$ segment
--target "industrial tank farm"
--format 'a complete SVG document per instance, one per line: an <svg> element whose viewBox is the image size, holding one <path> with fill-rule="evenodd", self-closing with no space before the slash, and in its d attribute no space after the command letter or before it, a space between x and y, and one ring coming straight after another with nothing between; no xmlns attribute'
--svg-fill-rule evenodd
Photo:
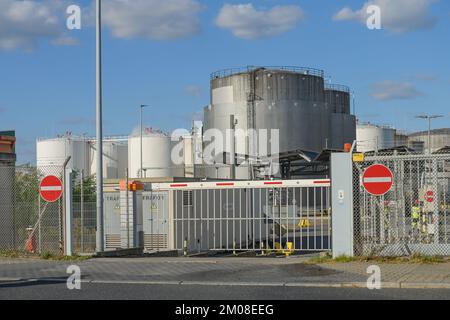
<svg viewBox="0 0 450 320"><path fill-rule="evenodd" d="M387 126L375 125L368 123L362 123L357 125L357 150L360 152L366 152L392 148L396 145L396 131L394 128Z"/></svg>
<svg viewBox="0 0 450 320"><path fill-rule="evenodd" d="M145 131L142 138L142 164L143 172L141 175L141 139L139 133L131 135L128 140L129 150L129 157L128 161L129 165L129 176L132 178L137 178L141 177L148 178L155 178L179 176L183 174L183 168L178 168L172 163L171 158L172 147L175 143L172 142L170 136L164 133Z"/></svg>
<svg viewBox="0 0 450 320"><path fill-rule="evenodd" d="M67 134L59 137L48 139L38 139L36 144L37 156L37 167L42 174L61 174L65 160L70 157L67 167L79 173L83 172L85 176L96 175L96 140L92 138ZM128 147L125 139L120 137L104 138L103 151L104 161L103 172L105 179L115 179L125 177L127 162Z"/></svg>
<svg viewBox="0 0 450 320"><path fill-rule="evenodd" d="M204 109L204 130L213 129L219 129L225 135L230 126L230 116L234 116L236 125L235 129L256 129L279 130L279 153L299 150L319 152L327 148L343 149L344 143L352 143L356 136L355 125L355 117L350 114L350 91L347 87L341 86L325 87L324 72L316 69L296 67L249 67L242 69L232 69L215 72L211 76L211 98L210 105ZM218 172L213 167L206 171L209 177L229 178L229 172L228 168ZM238 168L236 170L236 178L246 179L252 176L249 167ZM257 142L249 138L246 142L246 152L248 155ZM230 152L230 148L226 148L225 152ZM272 148L269 142L268 149Z"/></svg>

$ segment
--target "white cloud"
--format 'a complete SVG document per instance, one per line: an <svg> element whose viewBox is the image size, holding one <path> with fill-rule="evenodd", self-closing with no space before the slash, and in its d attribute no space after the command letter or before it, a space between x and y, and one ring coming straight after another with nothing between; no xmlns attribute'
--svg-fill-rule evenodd
<svg viewBox="0 0 450 320"><path fill-rule="evenodd" d="M0 0L0 49L8 50L17 49L32 50L37 47L39 40L44 39L60 39L67 38L64 34L65 26L64 19L66 5L65 1L57 0L47 0L39 1L25 0L21 1L11 0ZM64 45L68 44L57 40L54 40L55 44Z"/></svg>
<svg viewBox="0 0 450 320"><path fill-rule="evenodd" d="M387 80L382 82L381 82L374 85L374 89L371 95L376 99L382 101L398 100L413 99L423 94L417 89L415 85L407 82L397 82L395 81Z"/></svg>
<svg viewBox="0 0 450 320"><path fill-rule="evenodd" d="M65 35L63 35L53 40L52 43L56 45L67 46L79 45L79 40L75 38Z"/></svg>
<svg viewBox="0 0 450 320"><path fill-rule="evenodd" d="M126 39L136 38L155 39L157 40L182 38L196 34L200 31L200 23L197 15L202 10L202 6L197 0L109 0L104 2L103 7L103 23L110 28L113 36Z"/></svg>
<svg viewBox="0 0 450 320"><path fill-rule="evenodd" d="M304 11L297 5L276 6L268 10L256 10L253 5L249 4L240 4L236 5L226 4L222 7L216 20L216 25L222 28L230 30L236 37L246 39L253 39L274 36L288 31L294 28L300 22L304 19Z"/></svg>
<svg viewBox="0 0 450 320"><path fill-rule="evenodd" d="M192 96L197 97L201 96L202 92L201 87L200 87L196 85L190 85L185 88L186 93Z"/></svg>
<svg viewBox="0 0 450 320"><path fill-rule="evenodd" d="M433 27L438 19L431 14L430 6L437 0L370 0L365 3L361 9L355 11L348 7L342 9L334 15L333 19L336 21L342 21L347 20L356 21L365 24L369 16L367 13L368 6L373 5L379 6L381 10L381 19L382 27L395 33L402 33L426 29Z"/></svg>

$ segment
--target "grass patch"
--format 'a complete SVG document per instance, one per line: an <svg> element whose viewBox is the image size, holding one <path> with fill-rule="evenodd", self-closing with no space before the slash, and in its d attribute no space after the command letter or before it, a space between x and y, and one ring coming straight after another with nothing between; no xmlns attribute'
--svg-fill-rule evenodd
<svg viewBox="0 0 450 320"><path fill-rule="evenodd" d="M330 254L326 254L318 257L311 258L308 262L313 264L336 263L363 262L387 263L396 264L404 263L415 264L436 264L441 263L450 262L450 258L436 255L432 256L428 256L419 254L414 254L410 256L394 257L365 256L355 257L351 257L343 255L333 258Z"/></svg>
<svg viewBox="0 0 450 320"><path fill-rule="evenodd" d="M0 250L0 258L25 259L39 259L57 261L80 261L87 260L91 258L91 256L80 256L76 255L72 256L65 256L57 255L47 251L40 254L34 253L29 253L25 251L13 250Z"/></svg>
<svg viewBox="0 0 450 320"><path fill-rule="evenodd" d="M19 258L20 256L19 252L11 250L4 250L0 251L0 257L5 258Z"/></svg>
<svg viewBox="0 0 450 320"><path fill-rule="evenodd" d="M72 256L67 256L55 255L49 252L44 252L40 257L45 260L60 261L82 261L87 260L91 258L91 256L80 256L76 255Z"/></svg>

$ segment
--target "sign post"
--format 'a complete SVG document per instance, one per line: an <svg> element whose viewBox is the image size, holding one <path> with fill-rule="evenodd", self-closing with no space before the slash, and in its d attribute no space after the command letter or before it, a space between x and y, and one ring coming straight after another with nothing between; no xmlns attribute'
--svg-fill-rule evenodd
<svg viewBox="0 0 450 320"><path fill-rule="evenodd" d="M390 169L384 165L378 164L374 164L365 170L362 178L362 182L363 186L368 193L375 196L381 196L385 194L392 188L393 184L393 175Z"/></svg>

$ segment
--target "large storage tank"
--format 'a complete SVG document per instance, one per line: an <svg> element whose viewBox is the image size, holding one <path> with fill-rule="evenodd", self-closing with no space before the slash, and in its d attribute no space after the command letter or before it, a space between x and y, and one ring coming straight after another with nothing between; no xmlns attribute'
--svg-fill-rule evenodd
<svg viewBox="0 0 450 320"><path fill-rule="evenodd" d="M66 159L70 156L71 158L66 167L79 172L83 169L86 175L90 175L90 163L89 158L90 152L89 139L83 137L79 137L68 135L51 139L37 139L37 168L44 174L50 174L55 175L62 172L62 167Z"/></svg>
<svg viewBox="0 0 450 320"><path fill-rule="evenodd" d="M143 135L142 140L142 151L143 173L141 176L141 150L140 143L141 141L139 133L131 135L128 140L129 178L138 178L142 177L147 178L164 177L183 176L183 168L181 170L174 165L171 160L171 154L173 143L169 135L162 133L155 133L146 131Z"/></svg>
<svg viewBox="0 0 450 320"><path fill-rule="evenodd" d="M327 149L337 150L341 150L346 143L352 143L356 138L356 133L355 128L356 124L356 120L354 116L350 114L350 88L346 86L333 84L326 84L325 89L325 107L331 114L331 118L330 137L329 142L327 139Z"/></svg>
<svg viewBox="0 0 450 320"><path fill-rule="evenodd" d="M376 151L378 150L391 148L395 147L396 141L396 131L394 128L387 126L376 125L368 123L358 124L356 129L357 143L357 151L362 152Z"/></svg>
<svg viewBox="0 0 450 320"><path fill-rule="evenodd" d="M115 139L109 138L103 142L103 175L105 179L120 179L126 177L126 170L128 166L128 141L120 138ZM90 142L90 160L91 166L90 171L92 175L95 175L97 171L97 151L96 140Z"/></svg>
<svg viewBox="0 0 450 320"><path fill-rule="evenodd" d="M236 130L263 129L275 129L279 130L279 153L301 150L320 152L327 147L335 145L337 149L343 149L343 141L349 138L351 144L355 136L354 117L350 114L349 93L336 89L341 95L341 99L333 99L333 106L326 105L326 92L324 82L324 74L322 70L297 67L250 67L243 69L235 69L219 71L211 75L211 98L210 105L204 109L204 128L205 134L210 129L218 129L225 135L227 130L231 128L230 116L234 116ZM231 172L230 167L219 162L212 166L208 169L207 177L230 178ZM244 143L237 142L245 145L245 153L251 157L259 157L262 155L252 151L258 148L259 140L248 138ZM251 170L248 166L242 167L237 166L236 171L236 178L249 179ZM229 153L232 147L225 145L225 152ZM271 150L270 141L266 149ZM333 142L334 135L340 135ZM333 116L335 112L339 112L338 116ZM348 131L344 131L344 127L348 127Z"/></svg>
<svg viewBox="0 0 450 320"><path fill-rule="evenodd" d="M431 144L431 152L434 152L442 148L450 146L450 128L442 128L440 129L431 130L430 134ZM428 151L429 149L428 135L428 131L424 131L420 132L414 133L408 136L408 140L410 141L410 144L416 143L415 145L423 144L423 150Z"/></svg>

